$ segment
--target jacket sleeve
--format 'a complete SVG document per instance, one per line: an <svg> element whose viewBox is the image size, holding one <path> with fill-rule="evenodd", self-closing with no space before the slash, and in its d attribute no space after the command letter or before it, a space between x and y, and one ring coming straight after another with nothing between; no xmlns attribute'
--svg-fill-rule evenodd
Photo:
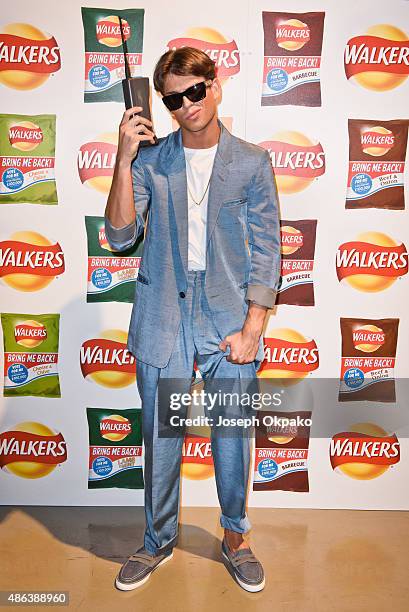
<svg viewBox="0 0 409 612"><path fill-rule="evenodd" d="M108 242L113 249L117 251L122 251L132 247L144 230L148 210L150 205L151 195L150 187L146 171L140 159L139 153L131 166L134 200L136 215L135 221L119 228L114 227L105 214L105 231Z"/></svg>
<svg viewBox="0 0 409 612"><path fill-rule="evenodd" d="M275 180L268 151L264 151L260 165L251 182L248 197L248 217L249 235L248 240L251 259L251 265L246 296L246 300L270 308L274 307L281 269L281 245L278 198Z"/></svg>

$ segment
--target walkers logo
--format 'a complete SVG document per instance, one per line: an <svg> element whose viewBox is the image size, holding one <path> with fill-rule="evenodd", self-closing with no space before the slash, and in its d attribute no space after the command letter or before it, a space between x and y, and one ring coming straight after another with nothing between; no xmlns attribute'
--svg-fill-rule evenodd
<svg viewBox="0 0 409 612"><path fill-rule="evenodd" d="M276 32L275 32L277 44L279 47L288 51L295 51L301 49L306 43L310 41L310 30L307 24L297 19L289 19L276 26Z"/></svg>
<svg viewBox="0 0 409 612"><path fill-rule="evenodd" d="M320 142L313 142L306 136L300 132L290 131L283 131L274 135L271 140L261 142L258 144L269 152L276 179L278 191L282 194L290 194L299 192L305 189L312 183L314 179L324 174L325 170L325 155Z"/></svg>
<svg viewBox="0 0 409 612"><path fill-rule="evenodd" d="M96 23L96 38L99 43L111 47L118 47L122 45L121 30L118 16L111 15L99 19ZM126 19L122 19L122 29L125 41L129 40L131 36L131 29L129 24Z"/></svg>
<svg viewBox="0 0 409 612"><path fill-rule="evenodd" d="M132 432L132 428L131 423L127 418L117 414L114 414L107 417L102 418L100 422L100 433L103 438L112 441L116 442L121 441L127 437Z"/></svg>
<svg viewBox="0 0 409 612"><path fill-rule="evenodd" d="M352 331L352 341L353 345L357 350L368 353L377 351L385 342L385 334L383 330L375 325L362 325Z"/></svg>
<svg viewBox="0 0 409 612"><path fill-rule="evenodd" d="M193 480L202 480L210 478L214 475L214 468L211 449L210 437L203 435L199 435L192 433L187 433L185 437L182 450L182 461L181 472L183 477Z"/></svg>
<svg viewBox="0 0 409 612"><path fill-rule="evenodd" d="M281 379L281 384L299 382L294 379L303 379L311 372L315 370L319 367L319 355L317 345L313 339L309 340L296 330L287 328L279 328L273 330L264 337L264 359L257 374L261 378L276 378Z"/></svg>
<svg viewBox="0 0 409 612"><path fill-rule="evenodd" d="M279 445L287 444L297 437L298 433L298 429L297 425L288 425L282 426L270 425L266 425L266 436L269 441Z"/></svg>
<svg viewBox="0 0 409 612"><path fill-rule="evenodd" d="M10 239L0 242L0 276L7 285L19 291L38 291L50 284L54 279L65 271L64 255L59 243L53 243L39 233L31 231L19 231L11 235Z"/></svg>
<svg viewBox="0 0 409 612"><path fill-rule="evenodd" d="M36 149L43 141L43 132L39 126L30 121L22 121L20 122L16 122L10 125L8 134L9 142L12 147L21 151L31 151Z"/></svg>
<svg viewBox="0 0 409 612"><path fill-rule="evenodd" d="M21 422L11 430L0 433L0 467L4 471L26 479L35 479L44 477L52 473L56 467L67 461L67 452L66 443L62 434L41 423L35 422Z"/></svg>
<svg viewBox="0 0 409 612"><path fill-rule="evenodd" d="M85 341L82 345L80 353L80 365L82 373L85 378L105 387L114 388L121 388L126 387L135 382L136 378L136 366L135 359L131 353L127 350L127 333L121 330L115 329L111 329L101 332L99 337Z"/></svg>
<svg viewBox="0 0 409 612"><path fill-rule="evenodd" d="M368 480L376 478L382 475L392 466L400 461L400 444L396 434L389 435L385 430L373 423L359 423L350 427L349 431L336 434L331 440L330 449L330 460L332 468L352 478L359 480Z"/></svg>
<svg viewBox="0 0 409 612"><path fill-rule="evenodd" d="M167 44L167 49L175 49L187 46L195 47L207 53L212 60L216 63L217 71L217 77L223 82L240 71L240 54L234 39L226 39L224 35L217 31L206 27L194 27L187 30L185 36L180 37L170 40Z"/></svg>
<svg viewBox="0 0 409 612"><path fill-rule="evenodd" d="M34 320L27 320L15 325L14 330L14 336L16 343L24 347L30 348L34 348L40 345L43 341L47 339L47 330L44 324Z"/></svg>
<svg viewBox="0 0 409 612"><path fill-rule="evenodd" d="M362 151L369 155L377 157L383 156L391 150L395 143L395 137L392 131L382 126L374 126L369 128L363 127L361 130L361 141Z"/></svg>
<svg viewBox="0 0 409 612"><path fill-rule="evenodd" d="M78 170L80 179L82 183L104 194L109 193L112 181L117 151L118 135L113 133L104 133L94 141L88 142L81 146L78 155Z"/></svg>
<svg viewBox="0 0 409 612"><path fill-rule="evenodd" d="M27 23L12 23L0 28L0 83L14 89L21 90L31 90L44 84L48 79L50 75L58 71L61 67L60 50L54 37Z"/></svg>
<svg viewBox="0 0 409 612"><path fill-rule="evenodd" d="M380 24L369 27L365 34L356 36L349 40L345 49L344 60L346 77L353 80L364 88L375 91L385 91L393 89L399 86L406 80L409 73L409 42L407 34L395 26L386 24Z"/></svg>
<svg viewBox="0 0 409 612"><path fill-rule="evenodd" d="M303 245L304 241L304 237L301 231L291 226L281 226L281 251L283 255L287 255L292 254L299 250Z"/></svg>
<svg viewBox="0 0 409 612"><path fill-rule="evenodd" d="M398 243L387 235L380 232L365 232L358 235L356 240L341 244L336 254L336 265L338 280L345 280L352 288L365 292L375 292L382 291L393 285L396 279L408 273L408 253L404 243Z"/></svg>

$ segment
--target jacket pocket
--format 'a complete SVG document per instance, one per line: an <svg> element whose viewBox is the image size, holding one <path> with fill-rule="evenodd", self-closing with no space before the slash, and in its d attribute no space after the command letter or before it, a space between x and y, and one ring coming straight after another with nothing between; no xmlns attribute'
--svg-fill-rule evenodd
<svg viewBox="0 0 409 612"><path fill-rule="evenodd" d="M139 271L136 279L137 281L142 283L146 285L148 285L150 284L150 280L143 274Z"/></svg>
<svg viewBox="0 0 409 612"><path fill-rule="evenodd" d="M240 198L238 199L230 200L222 202L222 207L231 207L238 206L242 205L247 202L247 198Z"/></svg>

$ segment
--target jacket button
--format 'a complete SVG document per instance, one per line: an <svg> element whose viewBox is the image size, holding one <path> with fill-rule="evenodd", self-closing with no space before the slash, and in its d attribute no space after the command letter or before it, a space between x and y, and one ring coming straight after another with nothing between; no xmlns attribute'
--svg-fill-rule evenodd
<svg viewBox="0 0 409 612"><path fill-rule="evenodd" d="M185 292L181 291L179 294L179 295L181 298L185 298L185 294L186 296Z"/></svg>

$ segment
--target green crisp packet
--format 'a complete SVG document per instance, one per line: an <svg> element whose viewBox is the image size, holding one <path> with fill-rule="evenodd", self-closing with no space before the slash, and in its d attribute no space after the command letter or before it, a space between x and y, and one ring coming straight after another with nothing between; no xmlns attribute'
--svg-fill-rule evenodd
<svg viewBox="0 0 409 612"><path fill-rule="evenodd" d="M58 204L55 176L55 149L56 119L55 115L34 115L0 114L0 203L21 203Z"/></svg>
<svg viewBox="0 0 409 612"><path fill-rule="evenodd" d="M86 216L85 221L87 234L88 252L87 302L133 302L134 298L136 279L138 274L143 247L143 238L138 239L132 248L120 252L112 251L105 234L104 217Z"/></svg>
<svg viewBox="0 0 409 612"><path fill-rule="evenodd" d="M1 313L1 320L3 331L4 355L4 396L36 396L56 398L61 396L58 371L59 324L60 314L29 314Z"/></svg>
<svg viewBox="0 0 409 612"><path fill-rule="evenodd" d="M142 61L144 21L144 9L117 9L81 7L84 32L85 50L85 79L84 102L105 102L109 101L124 102L121 80L125 78L125 70L119 17L121 17L124 36L128 51L127 56L132 78L140 75L140 69Z"/></svg>
<svg viewBox="0 0 409 612"><path fill-rule="evenodd" d="M87 408L87 414L89 433L89 466L88 489L113 488L139 489L144 488L142 466L142 425L140 409L133 409Z"/></svg>

